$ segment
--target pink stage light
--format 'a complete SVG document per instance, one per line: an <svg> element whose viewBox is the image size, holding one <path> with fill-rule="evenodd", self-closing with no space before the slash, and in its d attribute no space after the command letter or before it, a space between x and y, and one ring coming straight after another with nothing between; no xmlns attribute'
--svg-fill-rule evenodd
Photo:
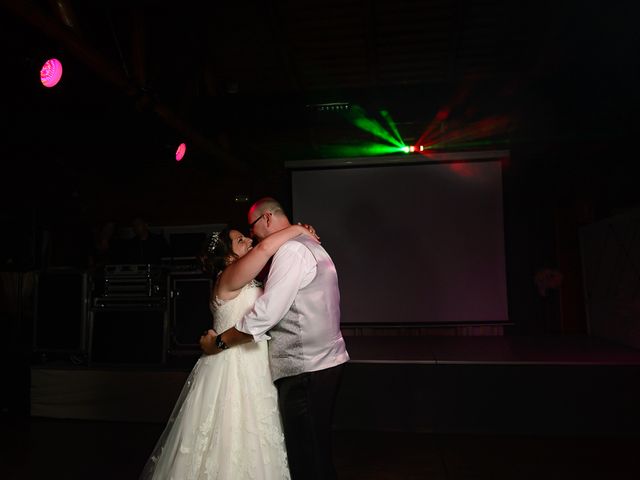
<svg viewBox="0 0 640 480"><path fill-rule="evenodd" d="M43 66L40 71L40 78L43 85L48 88L54 87L60 81L63 71L61 62L54 58L47 60Z"/></svg>
<svg viewBox="0 0 640 480"><path fill-rule="evenodd" d="M186 152L186 147L185 143L181 143L178 148L176 152L176 161L180 161L183 159Z"/></svg>

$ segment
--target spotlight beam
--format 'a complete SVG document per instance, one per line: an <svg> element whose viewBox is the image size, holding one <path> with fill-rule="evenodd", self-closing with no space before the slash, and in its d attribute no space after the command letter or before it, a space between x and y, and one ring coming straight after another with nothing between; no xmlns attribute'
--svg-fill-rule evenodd
<svg viewBox="0 0 640 480"><path fill-rule="evenodd" d="M320 154L330 157L347 157L370 156L386 155L388 154L399 153L402 149L391 145L378 143L362 143L364 144L352 145L323 145L319 147Z"/></svg>
<svg viewBox="0 0 640 480"><path fill-rule="evenodd" d="M402 141L397 139L384 128L377 120L367 117L363 108L354 106L351 111L347 115L347 119L360 129L366 131L396 147L397 149L401 149L405 146Z"/></svg>
<svg viewBox="0 0 640 480"><path fill-rule="evenodd" d="M385 110L380 110L380 114L386 121L393 134L394 134L396 138L400 143L404 145L404 143L395 123L392 119L389 113Z"/></svg>

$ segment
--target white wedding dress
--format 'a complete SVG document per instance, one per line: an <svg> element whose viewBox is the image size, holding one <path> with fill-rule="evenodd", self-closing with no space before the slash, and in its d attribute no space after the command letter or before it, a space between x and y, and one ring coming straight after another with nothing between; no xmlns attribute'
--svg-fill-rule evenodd
<svg viewBox="0 0 640 480"><path fill-rule="evenodd" d="M271 380L266 341L237 346L213 356L201 356L189 376L178 399L167 425L141 475L141 480L203 480L207 479L232 480L248 479L257 480L281 480L290 478L277 400L277 392ZM261 290L254 281L243 288L237 297L228 301L215 300L211 302L215 331L221 332L235 325L240 318L251 309Z"/></svg>

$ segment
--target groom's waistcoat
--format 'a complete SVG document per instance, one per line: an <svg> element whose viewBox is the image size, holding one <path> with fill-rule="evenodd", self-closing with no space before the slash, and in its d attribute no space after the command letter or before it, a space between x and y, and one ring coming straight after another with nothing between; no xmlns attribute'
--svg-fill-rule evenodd
<svg viewBox="0 0 640 480"><path fill-rule="evenodd" d="M316 275L308 285L299 289L292 305L285 315L270 331L271 340L269 342L270 363L273 381L283 377L296 375L301 373L326 369L346 362L349 358L340 329L340 297L336 270L332 260L322 246L309 238L301 236L293 240L303 243L317 261Z"/></svg>

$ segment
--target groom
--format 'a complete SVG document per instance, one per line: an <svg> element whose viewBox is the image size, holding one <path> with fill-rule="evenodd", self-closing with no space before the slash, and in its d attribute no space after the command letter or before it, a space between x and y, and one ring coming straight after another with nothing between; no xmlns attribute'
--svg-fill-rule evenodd
<svg viewBox="0 0 640 480"><path fill-rule="evenodd" d="M269 338L270 366L273 380L278 390L280 412L282 419L292 480L309 479L332 479L337 477L332 461L331 440L331 424L334 405L343 365L349 358L340 329L339 289L335 266L324 248L308 236L300 236L283 244L274 256L262 296L258 298L252 310L234 327L219 334L212 331L201 339L201 348L208 354L213 354L242 343ZM272 198L262 198L249 209L248 218L252 235L262 239L289 226L289 221L280 204Z"/></svg>

